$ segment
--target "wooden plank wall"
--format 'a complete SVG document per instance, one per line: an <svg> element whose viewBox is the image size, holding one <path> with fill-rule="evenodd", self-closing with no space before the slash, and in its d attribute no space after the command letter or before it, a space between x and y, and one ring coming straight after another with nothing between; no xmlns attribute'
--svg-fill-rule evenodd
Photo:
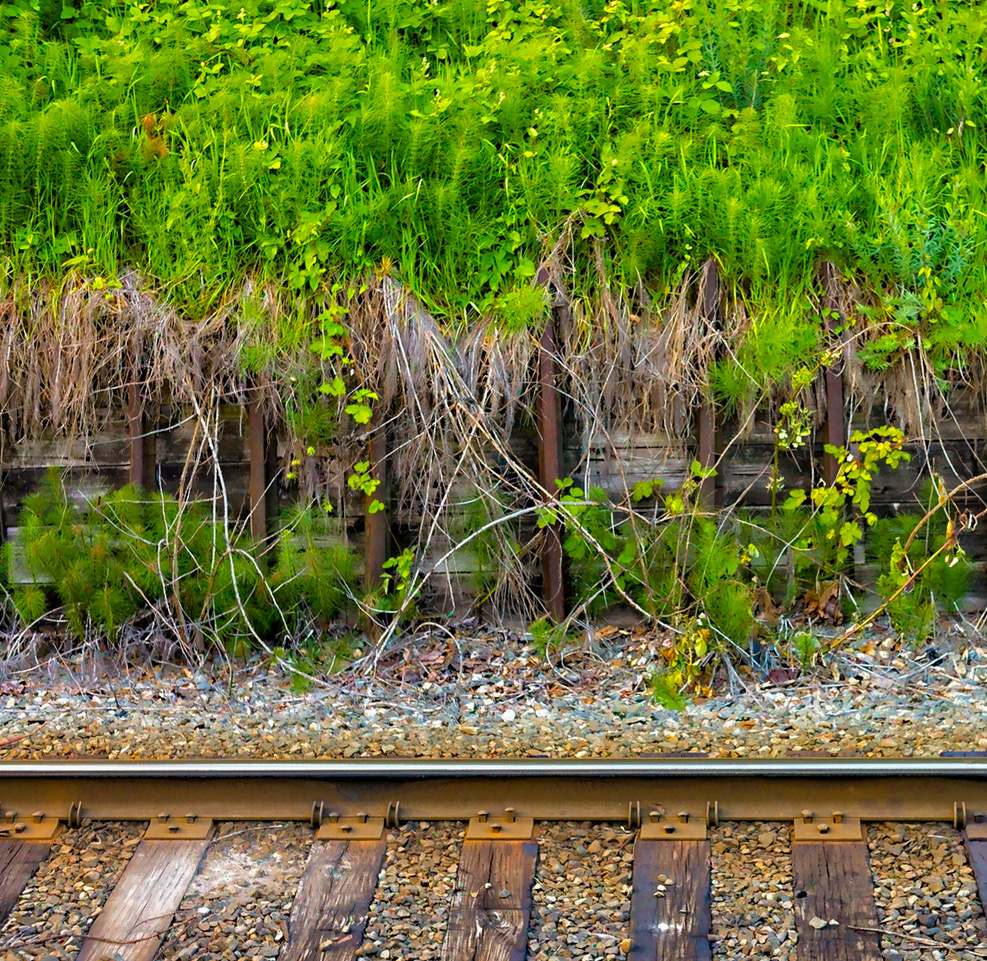
<svg viewBox="0 0 987 961"><path fill-rule="evenodd" d="M15 527L24 497L39 486L50 466L60 469L72 498L81 505L103 493L126 484L132 473L134 419L122 409L106 419L98 433L85 439L43 439L15 447L6 444L0 467L0 531ZM596 485L618 500L639 481L661 478L665 493L680 488L699 453L698 437L676 438L655 433L584 436L570 415L563 423L563 470L585 489ZM871 502L878 515L918 510L918 494L931 468L942 476L948 487L981 473L987 460L987 416L960 390L951 400L952 416L935 425L934 436L908 439L911 462L875 478ZM253 445L249 409L225 405L220 411L216 444L226 489L229 518L245 522L257 503L260 480L267 482L262 525L252 524L255 532L276 525L275 515L290 502L290 495L274 478L277 463L283 462L288 438L269 428L259 432L255 411ZM142 469L160 489L176 494L198 451L201 459L188 487L194 496L211 499L217 492L211 454L189 408L165 401L139 425L147 434ZM767 414L760 415L741 438L738 424L726 417L716 424L717 456L716 499L729 506L739 500L749 508L765 508L771 503L767 483L774 452L774 429ZM460 551L447 561L430 586L427 608L442 612L468 610L475 600L480 567L470 550ZM814 447L782 455L780 466L786 487L808 487L823 475L822 430ZM961 541L975 567L968 605L975 610L987 606L987 523ZM533 427L519 428L512 442L514 456L532 472L538 464L538 437ZM343 541L362 553L364 521L358 516L326 533L327 543ZM393 514L388 518L392 550L415 541L417 518ZM846 434L888 422L888 414L879 405L854 415ZM959 499L970 506L987 500L987 484L980 484ZM459 484L453 500L469 501L468 479ZM878 573L858 563L857 576L873 582ZM251 453L264 462L254 465L254 497L251 501ZM533 519L529 517L521 538L533 533ZM533 574L533 587L537 589L538 573Z"/></svg>

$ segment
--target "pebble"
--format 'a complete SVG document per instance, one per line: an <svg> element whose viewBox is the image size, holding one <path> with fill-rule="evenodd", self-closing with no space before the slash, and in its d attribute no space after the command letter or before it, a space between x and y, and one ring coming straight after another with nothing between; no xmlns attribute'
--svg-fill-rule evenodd
<svg viewBox="0 0 987 961"><path fill-rule="evenodd" d="M942 751L987 750L987 650L959 640L935 653L863 645L834 662L841 677L857 672L863 679L855 687L819 671L778 688L758 674L737 672L713 697L676 713L650 701L646 686L647 667L659 661L659 642L626 632L622 642L568 653L563 664L550 664L515 637L498 635L457 641L450 655L448 639L410 643L395 660L382 662L374 678L344 670L306 692L293 691L285 675L255 659L230 675L222 662L212 663L213 684L180 667L133 670L126 676L107 662L46 662L0 678L0 742L0 759L82 756L117 758L252 757L264 758L437 757L627 757L666 752L701 752L713 757L782 756L798 751L867 756L938 756Z"/></svg>
<svg viewBox="0 0 987 961"><path fill-rule="evenodd" d="M795 959L795 918L792 897L792 871L790 853L790 829L788 825L738 822L725 822L710 830L711 855L713 954L715 958L732 959L745 957ZM773 839L769 848L763 844L769 833Z"/></svg>
<svg viewBox="0 0 987 961"><path fill-rule="evenodd" d="M968 863L961 834L950 826L939 823L869 824L868 833L879 926L887 930L943 944L942 951L905 939L882 935L883 958L901 961L924 961L949 957L950 961L982 961L987 940L987 929L972 869Z"/></svg>
<svg viewBox="0 0 987 961"><path fill-rule="evenodd" d="M457 865L464 835L463 824L411 822L390 834L387 850L379 878L376 901L370 912L362 946L356 956L382 959L413 958L417 961L435 961L440 958L442 940L447 926L449 902L454 886Z"/></svg>

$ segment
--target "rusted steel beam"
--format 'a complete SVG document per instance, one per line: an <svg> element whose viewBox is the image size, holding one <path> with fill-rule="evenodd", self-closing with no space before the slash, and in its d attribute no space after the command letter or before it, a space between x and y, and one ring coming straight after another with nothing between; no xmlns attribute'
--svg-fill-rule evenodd
<svg viewBox="0 0 987 961"><path fill-rule="evenodd" d="M128 479L131 484L147 489L154 488L154 472L153 439L149 436L140 393L140 384L135 373L128 385L127 396L127 415L129 435L129 474Z"/></svg>
<svg viewBox="0 0 987 961"><path fill-rule="evenodd" d="M566 307L553 307L539 345L539 387L537 403L538 452L539 458L539 483L548 502L558 497L556 481L563 478L562 459L562 421L560 395L557 388L556 331L559 314ZM561 524L557 523L545 528L542 551L543 597L549 616L556 622L564 620L566 613ZM536 280L544 285L548 282L547 272L543 269Z"/></svg>
<svg viewBox="0 0 987 961"><path fill-rule="evenodd" d="M846 430L844 420L844 380L842 370L829 365L825 372L826 418L823 428L824 443L836 447L844 447L846 443ZM823 299L823 320L826 333L830 334L834 326L834 318L830 315L840 309L833 289L838 277L838 270L832 263L822 263L820 270L824 290ZM823 477L827 484L832 484L837 476L838 464L832 454L825 453L823 459ZM842 348L842 335L839 343Z"/></svg>
<svg viewBox="0 0 987 961"><path fill-rule="evenodd" d="M385 429L379 428L375 433L370 443L370 462L371 476L380 482L373 496L365 498L365 582L368 592L375 590L381 583L384 571L384 565L388 558L389 541L387 509L370 512L370 506L375 499L386 506L389 498L388 445Z"/></svg>
<svg viewBox="0 0 987 961"><path fill-rule="evenodd" d="M98 820L152 820L162 811L179 811L217 820L311 820L315 802L343 816L390 816L390 820L467 820L478 812L514 808L519 816L544 820L599 820L628 822L630 812L656 805L707 820L799 820L807 809L871 821L935 821L955 823L957 808L972 812L987 811L987 763L982 758L924 759L771 759L596 759L373 759L334 761L105 761L5 762L0 765L0 792L5 809L16 812L40 811L63 820L71 815Z"/></svg>
<svg viewBox="0 0 987 961"><path fill-rule="evenodd" d="M716 410L713 398L707 395L703 397L698 411L697 421L698 461L704 469L714 468L717 460L716 442ZM706 263L701 293L702 312L706 327L712 328L718 323L719 279L715 262L711 260ZM700 503L707 508L719 505L722 494L715 477L707 477L700 482L699 493Z"/></svg>
<svg viewBox="0 0 987 961"><path fill-rule="evenodd" d="M253 390L248 405L249 492L250 504L250 526L252 539L257 542L263 542L268 536L268 476L269 446L261 397L259 390Z"/></svg>

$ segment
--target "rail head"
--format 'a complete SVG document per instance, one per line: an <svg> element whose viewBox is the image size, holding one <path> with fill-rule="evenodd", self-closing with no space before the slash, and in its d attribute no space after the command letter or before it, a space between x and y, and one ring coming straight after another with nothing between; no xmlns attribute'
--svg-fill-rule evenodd
<svg viewBox="0 0 987 961"><path fill-rule="evenodd" d="M515 778L676 778L852 778L987 778L987 757L895 758L751 758L660 757L639 759L509 758L473 759L411 758L379 758L296 760L183 759L157 760L48 759L0 761L0 779L50 777L121 778L265 778L356 780L372 778L397 779Z"/></svg>

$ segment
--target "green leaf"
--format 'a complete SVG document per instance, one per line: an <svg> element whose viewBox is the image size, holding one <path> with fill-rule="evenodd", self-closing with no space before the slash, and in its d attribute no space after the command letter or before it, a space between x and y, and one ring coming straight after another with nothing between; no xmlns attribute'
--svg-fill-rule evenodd
<svg viewBox="0 0 987 961"><path fill-rule="evenodd" d="M807 495L805 491L800 489L796 489L789 492L788 496L782 506L785 511L792 511L804 503Z"/></svg>
<svg viewBox="0 0 987 961"><path fill-rule="evenodd" d="M365 425L369 423L372 418L372 409L366 405L360 404L351 404L346 406L345 412L351 415L358 424Z"/></svg>
<svg viewBox="0 0 987 961"><path fill-rule="evenodd" d="M319 388L320 393L336 397L342 397L346 392L345 384L341 377L336 376L332 382L322 384Z"/></svg>

